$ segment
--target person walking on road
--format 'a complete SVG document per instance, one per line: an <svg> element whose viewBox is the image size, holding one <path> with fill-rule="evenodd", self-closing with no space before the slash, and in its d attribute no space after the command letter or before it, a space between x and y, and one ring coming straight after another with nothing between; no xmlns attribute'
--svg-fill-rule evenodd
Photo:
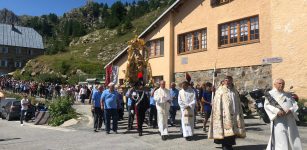
<svg viewBox="0 0 307 150"><path fill-rule="evenodd" d="M202 93L202 100L204 104L203 107L204 113L203 130L204 131L206 132L207 131L206 128L207 121L208 121L211 115L212 103L211 104L212 100L211 102L212 96L212 84L209 82L208 82L204 84L204 89Z"/></svg>
<svg viewBox="0 0 307 150"><path fill-rule="evenodd" d="M115 86L112 82L108 84L109 89L107 89L102 93L101 100L102 101L101 106L102 110L104 110L105 115L106 129L106 133L108 134L110 133L110 129L111 117L113 121L112 124L112 128L113 132L117 134L118 124L118 114L117 110L119 106L119 102L118 95L117 91L115 91Z"/></svg>
<svg viewBox="0 0 307 150"><path fill-rule="evenodd" d="M99 90L94 91L93 95L92 96L92 102L93 100L92 107L92 112L94 112L94 132L98 132L98 130L100 130L102 126L103 118L103 111L101 107L101 96L103 92L103 87L101 84L98 89Z"/></svg>
<svg viewBox="0 0 307 150"><path fill-rule="evenodd" d="M212 109L208 134L208 139L214 139L214 143L218 144L222 144L223 150L233 150L232 146L236 144L236 139L237 137L241 138L245 138L246 136L245 126L244 121L242 108L240 104L240 98L238 92L233 84L233 78L230 76L226 76L223 83L224 85L219 87L214 98Z"/></svg>
<svg viewBox="0 0 307 150"><path fill-rule="evenodd" d="M169 90L165 88L165 81L161 80L163 81L160 81L160 88L156 90L154 94L154 98L156 102L156 105L158 117L158 123L159 131L161 135L162 140L167 140L167 136L169 135L168 130L168 116L170 107L171 99L170 92Z"/></svg>
<svg viewBox="0 0 307 150"><path fill-rule="evenodd" d="M178 95L179 91L180 90L176 89L176 85L173 81L171 84L170 95L172 100L170 108L170 122L171 126L174 126L175 124L176 116L177 112L180 108L179 109L178 99Z"/></svg>
<svg viewBox="0 0 307 150"><path fill-rule="evenodd" d="M154 99L154 95L155 91L159 88L159 84L157 83L155 83L155 87L151 89L150 94L150 108L149 123L151 127L152 125L152 128L157 128L157 114L156 103Z"/></svg>
<svg viewBox="0 0 307 150"><path fill-rule="evenodd" d="M189 83L186 81L185 80L182 84L182 88L183 87L179 92L178 100L181 111L182 116L181 120L181 124L183 136L188 141L190 141L194 133L194 116L195 102L196 104L195 97L195 93L193 89L189 87Z"/></svg>
<svg viewBox="0 0 307 150"><path fill-rule="evenodd" d="M282 79L276 79L274 82L274 89L270 91L266 94L266 98L265 102L264 107L271 121L271 134L272 134L267 147L267 150L302 150L302 146L301 141L296 123L297 118L296 112L298 108L297 104L294 100L289 93L284 92L285 81Z"/></svg>
<svg viewBox="0 0 307 150"><path fill-rule="evenodd" d="M27 94L24 94L24 96L22 100L21 101L21 114L20 121L22 127L23 125L23 121L27 112L28 108L28 107L30 103L27 97Z"/></svg>
<svg viewBox="0 0 307 150"><path fill-rule="evenodd" d="M135 109L137 122L137 126L139 134L139 136L142 136L143 130L143 125L145 117L146 110L149 108L149 101L148 96L145 91L143 85L139 85L138 90L136 92L137 96L136 100Z"/></svg>

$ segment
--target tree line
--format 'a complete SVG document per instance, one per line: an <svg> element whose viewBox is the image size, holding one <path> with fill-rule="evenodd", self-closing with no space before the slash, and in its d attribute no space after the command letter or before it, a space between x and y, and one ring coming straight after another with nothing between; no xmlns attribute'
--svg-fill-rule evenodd
<svg viewBox="0 0 307 150"><path fill-rule="evenodd" d="M73 38L82 36L86 34L95 30L104 28L111 29L116 29L118 36L130 31L133 27L131 22L135 19L139 18L148 13L159 8L171 5L175 0L138 0L131 3L123 3L120 1L115 2L110 6L107 4L88 1L86 5L80 8L74 9L70 12L63 14L63 16L58 16L52 13L46 15L31 17L26 18L23 22L24 26L32 27L42 35L44 39L46 47L46 54L55 54L59 52L64 52L66 48L70 42Z"/></svg>

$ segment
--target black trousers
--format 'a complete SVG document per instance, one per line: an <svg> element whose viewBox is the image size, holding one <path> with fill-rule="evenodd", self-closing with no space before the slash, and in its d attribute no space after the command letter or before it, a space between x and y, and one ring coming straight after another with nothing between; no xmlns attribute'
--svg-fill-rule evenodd
<svg viewBox="0 0 307 150"><path fill-rule="evenodd" d="M138 108L137 111L137 119L138 131L141 132L143 131L143 128L142 128L145 118L146 109L144 108Z"/></svg>
<svg viewBox="0 0 307 150"><path fill-rule="evenodd" d="M103 117L103 113L100 107L95 107L94 110L94 129L97 129L102 127Z"/></svg>
<svg viewBox="0 0 307 150"><path fill-rule="evenodd" d="M134 105L132 106L128 106L128 113L129 111L128 120L128 129L132 129L134 119L135 113L136 112L132 113L131 110L135 111L134 110Z"/></svg>
<svg viewBox="0 0 307 150"><path fill-rule="evenodd" d="M123 120L124 114L124 104L123 103L119 105L121 105L121 106L118 110L119 120Z"/></svg>
<svg viewBox="0 0 307 150"><path fill-rule="evenodd" d="M170 123L173 124L175 123L175 119L177 111L179 108L178 107L180 106L171 106L169 111L170 113Z"/></svg>
<svg viewBox="0 0 307 150"><path fill-rule="evenodd" d="M157 110L155 105L150 105L150 109L149 122L153 127L157 127Z"/></svg>
<svg viewBox="0 0 307 150"><path fill-rule="evenodd" d="M236 145L236 143L235 136L232 136L228 137L224 137L224 139L219 140L221 139L216 139L215 138L214 143L218 144L222 144L222 147L233 146L231 145Z"/></svg>
<svg viewBox="0 0 307 150"><path fill-rule="evenodd" d="M105 114L106 119L105 117L106 124L105 122L106 126L106 132L109 132L111 128L110 127L111 121L111 117L113 121L112 122L112 129L115 133L117 131L118 127L118 114L117 109L106 109L104 110Z"/></svg>

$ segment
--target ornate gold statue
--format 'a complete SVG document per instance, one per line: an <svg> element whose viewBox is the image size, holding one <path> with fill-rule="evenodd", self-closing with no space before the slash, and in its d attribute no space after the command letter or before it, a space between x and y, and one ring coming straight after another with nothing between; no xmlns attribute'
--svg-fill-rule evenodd
<svg viewBox="0 0 307 150"><path fill-rule="evenodd" d="M152 74L150 65L148 61L149 56L148 55L148 50L145 44L144 40L140 39L136 37L137 38L135 38L129 42L128 54L128 58L127 69L125 76L126 86L131 85L133 85L139 82L151 84L152 78Z"/></svg>

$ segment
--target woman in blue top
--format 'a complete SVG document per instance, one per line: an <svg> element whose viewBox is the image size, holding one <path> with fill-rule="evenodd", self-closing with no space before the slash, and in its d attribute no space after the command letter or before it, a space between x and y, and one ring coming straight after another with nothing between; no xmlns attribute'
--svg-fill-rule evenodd
<svg viewBox="0 0 307 150"><path fill-rule="evenodd" d="M205 89L204 90L202 96L202 97L204 104L204 118L203 127L203 131L206 131L206 125L209 118L210 118L212 106L211 102L212 96L212 83L208 82L203 85Z"/></svg>

